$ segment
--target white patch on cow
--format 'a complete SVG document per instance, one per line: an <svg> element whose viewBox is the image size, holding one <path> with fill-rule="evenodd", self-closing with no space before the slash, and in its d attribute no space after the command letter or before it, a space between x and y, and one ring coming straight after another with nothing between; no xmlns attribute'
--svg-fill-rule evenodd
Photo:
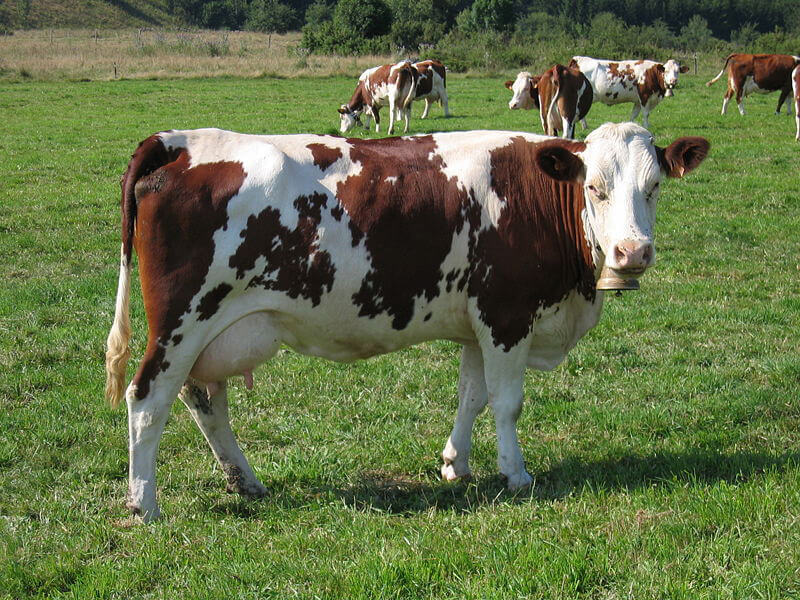
<svg viewBox="0 0 800 600"><path fill-rule="evenodd" d="M393 184L396 184L398 180L398 177L396 176L387 176L384 180L385 182Z"/></svg>

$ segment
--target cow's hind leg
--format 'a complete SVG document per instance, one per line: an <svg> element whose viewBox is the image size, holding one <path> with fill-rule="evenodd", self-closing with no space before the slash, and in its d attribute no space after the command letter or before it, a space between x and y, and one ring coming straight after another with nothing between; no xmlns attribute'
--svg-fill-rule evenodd
<svg viewBox="0 0 800 600"><path fill-rule="evenodd" d="M423 112L420 118L423 119L427 118L432 102L430 98L425 98L424 102L425 104Z"/></svg>
<svg viewBox="0 0 800 600"><path fill-rule="evenodd" d="M792 112L792 103L788 100L791 90L790 88L785 88L781 90L776 110L776 115L781 115L781 108L784 102L786 102L787 108L787 115L791 116Z"/></svg>
<svg viewBox="0 0 800 600"><path fill-rule="evenodd" d="M473 425L476 418L486 407L488 400L483 365L483 360L479 348L472 346L464 346L462 350L459 384L459 402L457 416L453 429L442 453L444 463L441 469L442 479L451 480L470 477L471 473L469 465L469 457L471 449L471 440Z"/></svg>
<svg viewBox="0 0 800 600"><path fill-rule="evenodd" d="M227 490L247 496L260 497L266 494L266 488L260 483L242 452L231 429L229 417L227 395L227 383L223 381L213 387L210 396L205 384L190 378L183 387L180 394L181 399L189 410L208 443L221 468L227 479Z"/></svg>
<svg viewBox="0 0 800 600"><path fill-rule="evenodd" d="M126 396L128 411L129 435L129 489L127 506L133 514L148 522L160 516L156 495L156 458L162 433L168 418L171 407L187 373L179 373L177 367L170 367L158 353L148 352L134 380L127 389Z"/></svg>

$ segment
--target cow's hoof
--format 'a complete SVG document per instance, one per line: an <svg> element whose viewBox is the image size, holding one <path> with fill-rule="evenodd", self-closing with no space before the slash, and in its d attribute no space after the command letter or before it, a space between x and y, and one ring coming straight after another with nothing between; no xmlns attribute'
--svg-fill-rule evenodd
<svg viewBox="0 0 800 600"><path fill-rule="evenodd" d="M522 472L512 475L504 475L507 481L506 485L509 491L517 491L529 487L533 481L532 477L525 471L520 471Z"/></svg>
<svg viewBox="0 0 800 600"><path fill-rule="evenodd" d="M233 494L233 493L252 498L261 498L267 495L267 488L258 482L245 483L240 481L229 482L226 487L226 492Z"/></svg>
<svg viewBox="0 0 800 600"><path fill-rule="evenodd" d="M443 464L441 468L441 476L444 481L462 481L466 482L472 480L472 474L468 469L466 470L456 469L452 463L450 464Z"/></svg>
<svg viewBox="0 0 800 600"><path fill-rule="evenodd" d="M146 509L139 505L129 502L125 504L133 517L134 517L139 521L146 524L154 521L160 519L161 515L159 507L157 506Z"/></svg>

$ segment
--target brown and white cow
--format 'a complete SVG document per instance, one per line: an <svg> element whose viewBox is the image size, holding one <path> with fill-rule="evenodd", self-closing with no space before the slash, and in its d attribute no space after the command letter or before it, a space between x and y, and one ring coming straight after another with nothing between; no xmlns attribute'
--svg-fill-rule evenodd
<svg viewBox="0 0 800 600"><path fill-rule="evenodd" d="M565 138L573 138L575 122L584 119L592 104L593 94L592 88L586 77L577 68L573 69L557 64L539 76L533 76L528 72L520 72L514 81L506 81L504 85L514 93L509 103L509 109L529 109L535 107L539 109L542 127L547 135L558 135L561 130Z"/></svg>
<svg viewBox="0 0 800 600"><path fill-rule="evenodd" d="M468 476L472 425L488 402L496 420L499 468L511 489L531 484L517 439L516 422L521 410L525 368L553 369L599 318L605 293L596 289L596 277L605 264L621 277L637 277L654 262L653 231L660 180L665 176L681 177L702 162L710 145L703 138L680 138L665 148L655 146L650 132L633 123L602 125L581 143L516 132L474 131L364 140L318 135L256 136L211 129L160 132L144 140L133 155L122 181L122 248L114 322L108 338L106 394L114 406L123 398L130 337L129 301L133 253L136 249L148 329L147 347L125 395L129 422L129 509L147 521L160 515L156 499L156 453L173 401L179 395L207 439L233 491L254 496L266 492L238 447L228 421L227 378L243 374L250 386L254 369L286 345L301 353L349 362L430 340L447 339L463 344L457 420L443 451L445 479Z"/></svg>
<svg viewBox="0 0 800 600"><path fill-rule="evenodd" d="M371 116L375 119L376 132L379 131L380 118L379 113L381 107L388 106L390 115L388 134L392 134L396 115L404 120L404 133L408 132L411 105L415 97L418 74L409 61L405 60L392 65L383 65L365 70L361 75L351 98L347 104L343 104L338 110L340 114L340 132L345 133L359 122L362 111L365 115L364 126L369 129Z"/></svg>
<svg viewBox="0 0 800 600"><path fill-rule="evenodd" d="M688 72L688 67L681 66L679 62L672 59L663 64L650 60L637 60L615 61L579 56L574 56L568 66L580 69L590 82L594 92L594 102L601 102L607 105L630 102L634 104L630 120L634 121L641 111L643 127L649 128L649 113L663 98L673 96L679 74Z"/></svg>
<svg viewBox="0 0 800 600"><path fill-rule="evenodd" d="M766 93L781 90L775 114L779 114L783 103L788 99L792 89L791 76L792 71L796 65L800 64L800 57L791 55L773 54L739 54L735 53L728 56L722 69L718 75L705 84L710 86L722 77L726 70L728 71L728 86L724 97L721 114L725 115L729 101L735 95L738 108L741 115L745 114L743 98L753 92ZM791 114L791 103L787 101L787 114Z"/></svg>
<svg viewBox="0 0 800 600"><path fill-rule="evenodd" d="M795 108L796 132L796 140L800 142L800 64L792 71L792 85Z"/></svg>
<svg viewBox="0 0 800 600"><path fill-rule="evenodd" d="M450 117L446 87L446 68L439 60L426 60L414 62L412 66L418 73L416 88L415 100L425 100L425 107L420 118L426 118L433 102L438 101L443 108L445 117Z"/></svg>

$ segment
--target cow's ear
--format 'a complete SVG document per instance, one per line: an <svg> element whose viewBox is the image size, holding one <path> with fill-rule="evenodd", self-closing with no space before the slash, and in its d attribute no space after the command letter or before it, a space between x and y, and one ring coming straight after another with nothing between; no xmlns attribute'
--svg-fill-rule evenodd
<svg viewBox="0 0 800 600"><path fill-rule="evenodd" d="M510 80L509 80L505 82L504 86L510 90L514 89L513 88L513 85L514 81Z"/></svg>
<svg viewBox="0 0 800 600"><path fill-rule="evenodd" d="M536 146L534 153L534 160L537 166L548 176L558 181L577 183L582 183L585 177L585 166L580 157L570 151L558 142L548 142Z"/></svg>
<svg viewBox="0 0 800 600"><path fill-rule="evenodd" d="M686 73L689 72L689 67L687 66L681 66L679 70L681 74L682 73Z"/></svg>
<svg viewBox="0 0 800 600"><path fill-rule="evenodd" d="M676 140L666 148L655 147L660 166L667 176L679 178L696 168L707 156L710 148L710 144L707 139L700 137L684 137Z"/></svg>

